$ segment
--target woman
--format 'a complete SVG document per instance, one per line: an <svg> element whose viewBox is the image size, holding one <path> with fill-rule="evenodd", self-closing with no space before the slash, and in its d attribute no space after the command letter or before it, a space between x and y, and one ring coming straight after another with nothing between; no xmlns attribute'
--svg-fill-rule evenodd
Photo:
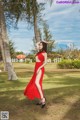
<svg viewBox="0 0 80 120"><path fill-rule="evenodd" d="M44 41L42 42L43 41L39 42L36 44L36 49L37 47L38 53L36 55L36 62L33 76L32 77L32 78L27 86L24 91L24 95L28 97L28 98L32 100L36 98L40 99L39 103L37 103L37 105L41 105L41 108L45 108L44 107L46 103L46 102L43 91L42 87L42 83L44 72L44 66L46 65L47 61L47 42Z"/></svg>

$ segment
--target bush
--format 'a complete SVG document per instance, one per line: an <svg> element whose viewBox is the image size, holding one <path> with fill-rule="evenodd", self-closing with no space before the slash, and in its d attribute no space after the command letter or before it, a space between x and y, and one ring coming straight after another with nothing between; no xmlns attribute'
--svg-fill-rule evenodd
<svg viewBox="0 0 80 120"><path fill-rule="evenodd" d="M80 69L80 60L74 60L73 59L72 64L74 67L75 68Z"/></svg>
<svg viewBox="0 0 80 120"><path fill-rule="evenodd" d="M58 63L58 67L64 69L80 69L80 60L62 60L62 61Z"/></svg>

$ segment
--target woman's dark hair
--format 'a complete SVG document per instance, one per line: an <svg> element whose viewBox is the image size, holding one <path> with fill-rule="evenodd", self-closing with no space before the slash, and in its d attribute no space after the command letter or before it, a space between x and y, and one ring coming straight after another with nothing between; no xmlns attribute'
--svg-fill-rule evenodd
<svg viewBox="0 0 80 120"><path fill-rule="evenodd" d="M39 43L42 43L43 47L41 51L45 51L47 54L47 43L46 43L42 41Z"/></svg>

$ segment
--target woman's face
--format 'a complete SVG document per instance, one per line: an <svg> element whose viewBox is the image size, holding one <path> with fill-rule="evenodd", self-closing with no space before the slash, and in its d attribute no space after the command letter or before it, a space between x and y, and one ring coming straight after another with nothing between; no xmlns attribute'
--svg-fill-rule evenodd
<svg viewBox="0 0 80 120"><path fill-rule="evenodd" d="M42 50L43 46L43 44L42 43L38 43L40 44L36 45L37 50Z"/></svg>

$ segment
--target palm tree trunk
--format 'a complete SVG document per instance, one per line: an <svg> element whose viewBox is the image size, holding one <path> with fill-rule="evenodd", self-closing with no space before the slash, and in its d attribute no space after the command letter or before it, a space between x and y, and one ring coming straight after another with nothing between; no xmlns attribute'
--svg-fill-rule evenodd
<svg viewBox="0 0 80 120"><path fill-rule="evenodd" d="M0 32L0 46L2 55L4 66L4 71L6 71L7 70L6 65L6 60L5 59L3 46L1 34ZM1 27L0 26L0 28L1 28Z"/></svg>
<svg viewBox="0 0 80 120"><path fill-rule="evenodd" d="M33 20L34 24L34 30L35 38L36 42L39 42L41 40L40 37L40 36L37 23L37 19L36 6L35 7L36 3L36 0L33 0L33 18L34 22Z"/></svg>
<svg viewBox="0 0 80 120"><path fill-rule="evenodd" d="M17 78L16 74L12 65L10 53L9 47L9 43L7 33L5 20L4 11L4 7L1 1L0 4L0 19L1 33L1 42L2 40L1 44L2 42L1 46L2 44L1 50L2 48L2 53L3 59L5 62L4 63L8 72L8 79L11 80L17 80Z"/></svg>
<svg viewBox="0 0 80 120"><path fill-rule="evenodd" d="M40 40L40 35L38 29L37 22L37 18L38 17L34 16L34 28L35 38L36 42L39 42Z"/></svg>

